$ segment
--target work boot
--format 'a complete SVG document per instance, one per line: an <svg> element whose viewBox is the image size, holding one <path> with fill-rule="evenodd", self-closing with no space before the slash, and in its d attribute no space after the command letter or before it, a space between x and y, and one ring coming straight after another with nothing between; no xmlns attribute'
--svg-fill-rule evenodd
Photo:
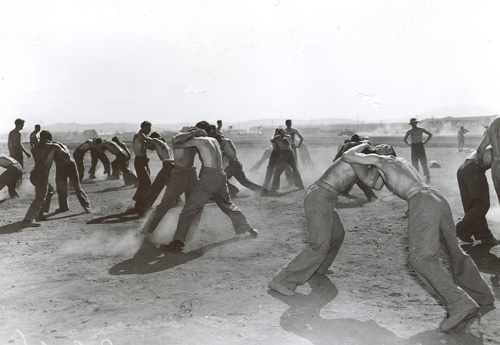
<svg viewBox="0 0 500 345"><path fill-rule="evenodd" d="M270 289L279 293L286 296L291 296L295 295L295 292L283 284L274 279L272 279L268 284L269 289Z"/></svg>
<svg viewBox="0 0 500 345"><path fill-rule="evenodd" d="M454 328L459 325L463 321L467 321L477 316L480 309L478 305L471 299L467 295L460 299L465 301L461 305L457 305L458 301L454 307L450 305L448 308L448 317L443 320L440 325L441 331L445 332L450 330Z"/></svg>

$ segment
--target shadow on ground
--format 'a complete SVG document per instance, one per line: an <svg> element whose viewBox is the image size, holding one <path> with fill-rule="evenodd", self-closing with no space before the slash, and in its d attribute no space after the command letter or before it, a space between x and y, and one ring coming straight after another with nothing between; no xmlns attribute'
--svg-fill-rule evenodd
<svg viewBox="0 0 500 345"><path fill-rule="evenodd" d="M326 275L315 274L308 282L311 288L310 294L306 295L299 293L293 296L284 296L271 290L267 292L272 296L287 304L290 308L285 311L280 318L280 325L286 331L308 340L315 345L358 344L383 345L399 344L404 345L433 345L437 344L460 345L478 345L483 344L481 339L465 331L465 327L457 328L451 333L444 333L438 330L426 331L415 335L408 339L401 338L389 330L377 324L375 320L362 321L352 318L329 319L321 317L321 309L335 299L338 293L337 289Z"/></svg>
<svg viewBox="0 0 500 345"><path fill-rule="evenodd" d="M170 252L164 251L154 246L149 240L145 240L137 252L133 257L115 265L109 269L109 274L113 275L136 274L148 274L167 270L190 261L201 257L206 253L214 248L245 240L252 239L252 237L235 237L216 243L210 244L189 252Z"/></svg>

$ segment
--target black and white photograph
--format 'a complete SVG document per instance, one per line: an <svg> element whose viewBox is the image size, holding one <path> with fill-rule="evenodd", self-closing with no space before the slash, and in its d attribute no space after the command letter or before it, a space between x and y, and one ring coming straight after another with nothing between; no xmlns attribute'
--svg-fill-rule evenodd
<svg viewBox="0 0 500 345"><path fill-rule="evenodd" d="M351 1L231 0L2 0L0 8L0 344L11 345L425 345L500 345L500 2L492 0L355 0Z"/></svg>

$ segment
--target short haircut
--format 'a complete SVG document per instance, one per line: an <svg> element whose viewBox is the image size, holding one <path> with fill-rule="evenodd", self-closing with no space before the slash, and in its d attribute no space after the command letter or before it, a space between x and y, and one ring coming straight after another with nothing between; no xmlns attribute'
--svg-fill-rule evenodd
<svg viewBox="0 0 500 345"><path fill-rule="evenodd" d="M142 129L146 127L150 127L153 125L148 121L143 121L140 126L141 128Z"/></svg>
<svg viewBox="0 0 500 345"><path fill-rule="evenodd" d="M26 123L24 122L26 121L20 118L17 118L15 121L15 125L18 125Z"/></svg>
<svg viewBox="0 0 500 345"><path fill-rule="evenodd" d="M36 128L41 128L40 124L37 124L34 126L36 130Z"/></svg>
<svg viewBox="0 0 500 345"><path fill-rule="evenodd" d="M353 134L351 137L351 141L356 142L362 141L361 140L361 139L359 135L357 134Z"/></svg>
<svg viewBox="0 0 500 345"><path fill-rule="evenodd" d="M97 137L93 139L93 142L96 144L100 144L102 143L102 139L99 137Z"/></svg>
<svg viewBox="0 0 500 345"><path fill-rule="evenodd" d="M114 141L112 142L118 143L119 141L118 137L117 136L113 136L115 137L112 137L111 141Z"/></svg>
<svg viewBox="0 0 500 345"><path fill-rule="evenodd" d="M388 152L384 155L391 155L396 156L396 153L394 149L391 145L385 144L380 144L375 147L377 150L382 149Z"/></svg>
<svg viewBox="0 0 500 345"><path fill-rule="evenodd" d="M150 135L151 138L159 138L161 137L159 133L157 132L152 132Z"/></svg>
<svg viewBox="0 0 500 345"><path fill-rule="evenodd" d="M286 123L290 123L293 121L290 119L288 119L284 122Z"/></svg>
<svg viewBox="0 0 500 345"><path fill-rule="evenodd" d="M208 133L206 134L210 133L211 128L209 123L206 121L200 121L194 126L196 127L204 130Z"/></svg>
<svg viewBox="0 0 500 345"><path fill-rule="evenodd" d="M49 131L45 130L44 130L40 132L40 142L52 141L53 137L51 133Z"/></svg>

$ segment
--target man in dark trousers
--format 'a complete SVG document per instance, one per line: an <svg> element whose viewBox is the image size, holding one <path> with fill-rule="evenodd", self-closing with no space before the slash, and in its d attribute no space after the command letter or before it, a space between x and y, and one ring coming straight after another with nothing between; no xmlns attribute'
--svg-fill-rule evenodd
<svg viewBox="0 0 500 345"><path fill-rule="evenodd" d="M141 128L138 133L135 134L133 138L133 148L135 156L134 161L134 166L138 180L138 186L136 192L133 197L135 204L134 208L130 209L130 211L141 212L144 207L143 201L151 185L150 169L148 164L149 160L147 156L147 151L148 145L151 149L153 147L147 142L148 136L151 131L152 124L147 121L143 121L140 126Z"/></svg>
<svg viewBox="0 0 500 345"><path fill-rule="evenodd" d="M9 155L13 158L24 168L23 152L28 158L32 157L24 147L23 148L21 135L20 131L23 129L25 121L19 118L15 120L15 127L9 134L8 139L8 143Z"/></svg>
<svg viewBox="0 0 500 345"><path fill-rule="evenodd" d="M91 208L90 203L86 193L81 186L75 161L71 157L69 150L64 144L56 142L55 144L59 145L64 152L57 151L54 156L54 160L56 167L56 188L59 204L59 208L54 212L59 213L65 212L69 210L68 199L68 180L76 195L81 205L84 209L85 213L91 213Z"/></svg>
<svg viewBox="0 0 500 345"><path fill-rule="evenodd" d="M42 211L48 211L48 207L50 206L50 199L49 194L51 189L53 190L48 181L50 171L56 152L62 155L66 154L59 145L52 143L52 134L48 131L40 131L40 143L32 149L33 156L35 161L35 165L30 175L30 181L35 187L35 199L31 204L22 222L23 225L28 226L40 226L41 224L36 222L36 220L43 220L45 217Z"/></svg>
<svg viewBox="0 0 500 345"><path fill-rule="evenodd" d="M413 167L419 172L419 166L418 162L420 161L424 174L426 178L426 183L430 183L430 174L424 145L432 138L432 134L430 132L423 128L418 127L417 125L419 121L415 118L411 118L409 124L413 127L409 130L408 130L404 138L404 142L411 147L411 158ZM427 139L423 140L423 134L426 134L426 138ZM410 137L411 142L407 141Z"/></svg>
<svg viewBox="0 0 500 345"><path fill-rule="evenodd" d="M483 168L477 162L477 151L472 152L458 169L457 176L462 202L465 214L463 218L456 225L457 233L457 237L463 241L468 243L472 243L476 240L480 240L482 244L494 246L500 244L500 241L495 238L490 230L486 219L486 215L490 207L490 198L488 182L485 173L491 167L492 157L492 149L489 145L485 151L483 157Z"/></svg>
<svg viewBox="0 0 500 345"><path fill-rule="evenodd" d="M220 146L216 139L211 137L206 136L210 130L209 126L204 130L200 128L186 133L180 133L173 137L174 147L193 147L197 149L202 163L202 168L200 173L199 180L180 214L176 231L173 240L170 244L161 246L162 249L175 252L182 251L192 222L212 196L218 207L231 219L234 229L237 234L242 234L247 232L254 237L258 237L258 231L253 228L249 223L246 217L238 207L232 203L227 186L227 179L222 166L222 154Z"/></svg>
<svg viewBox="0 0 500 345"><path fill-rule="evenodd" d="M280 177L288 164L292 169L294 178L295 186L300 189L304 189L304 187L300 173L298 170L294 153L292 147L290 136L286 134L284 129L279 129L277 134L271 141L276 144L279 148L279 157L276 163L276 166L270 190L271 193L275 193L279 189Z"/></svg>

